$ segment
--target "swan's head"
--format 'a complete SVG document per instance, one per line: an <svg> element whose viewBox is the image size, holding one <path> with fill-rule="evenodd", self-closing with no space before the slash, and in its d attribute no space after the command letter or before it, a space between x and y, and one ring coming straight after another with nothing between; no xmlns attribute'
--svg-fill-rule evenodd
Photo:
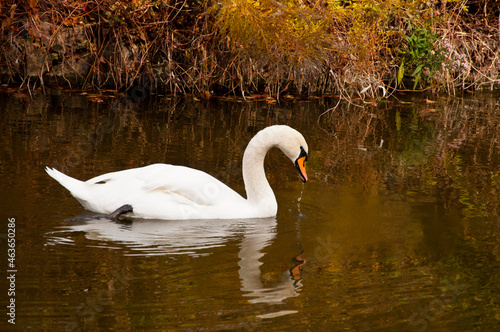
<svg viewBox="0 0 500 332"><path fill-rule="evenodd" d="M305 182L308 180L305 167L308 156L308 146L302 134L296 130L286 125L275 125L263 129L255 135L249 143L244 155L243 162L244 174L246 169L255 169L255 160L260 160L261 166L263 166L263 160L268 150L274 147L278 147L294 164L302 181Z"/></svg>
<svg viewBox="0 0 500 332"><path fill-rule="evenodd" d="M302 134L296 130L290 127L286 126L273 126L276 130L277 134L278 132L279 140L277 146L287 155L294 164L297 170L302 181L306 182L308 179L306 171L306 162L308 158L308 146Z"/></svg>

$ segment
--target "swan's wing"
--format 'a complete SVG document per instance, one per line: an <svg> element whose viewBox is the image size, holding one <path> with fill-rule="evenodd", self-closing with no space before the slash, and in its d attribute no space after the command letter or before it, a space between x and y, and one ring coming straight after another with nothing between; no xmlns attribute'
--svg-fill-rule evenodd
<svg viewBox="0 0 500 332"><path fill-rule="evenodd" d="M138 174L138 178L143 182L144 189L151 191L162 192L170 196L178 196L176 200L182 201L186 204L193 203L200 205L216 205L217 203L226 201L229 199L241 199L241 196L226 185L212 176L204 172L183 166L167 165L158 164L160 165L150 165L153 166L150 171Z"/></svg>
<svg viewBox="0 0 500 332"><path fill-rule="evenodd" d="M113 188L126 191L116 193L119 197L127 193L131 194L135 193L144 197L154 197L158 199L160 194L166 202L182 204L215 205L228 199L237 200L243 199L241 196L221 182L207 173L194 169L186 167L166 164L154 164L148 166L105 174L88 180L87 183L92 186Z"/></svg>

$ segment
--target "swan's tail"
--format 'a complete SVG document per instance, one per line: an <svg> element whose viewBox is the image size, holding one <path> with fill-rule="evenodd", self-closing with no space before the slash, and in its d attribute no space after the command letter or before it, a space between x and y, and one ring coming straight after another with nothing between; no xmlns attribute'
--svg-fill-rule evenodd
<svg viewBox="0 0 500 332"><path fill-rule="evenodd" d="M46 167L45 169L49 176L50 176L60 183L64 187L70 191L73 196L77 198L81 197L85 189L85 184L84 182L71 177L53 168Z"/></svg>

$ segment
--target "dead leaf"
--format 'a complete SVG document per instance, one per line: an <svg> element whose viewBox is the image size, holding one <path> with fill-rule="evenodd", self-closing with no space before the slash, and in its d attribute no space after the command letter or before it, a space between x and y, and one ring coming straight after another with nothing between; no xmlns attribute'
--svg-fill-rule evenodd
<svg viewBox="0 0 500 332"><path fill-rule="evenodd" d="M38 4L39 0L31 0L29 1L30 5L30 8L35 11L38 9Z"/></svg>

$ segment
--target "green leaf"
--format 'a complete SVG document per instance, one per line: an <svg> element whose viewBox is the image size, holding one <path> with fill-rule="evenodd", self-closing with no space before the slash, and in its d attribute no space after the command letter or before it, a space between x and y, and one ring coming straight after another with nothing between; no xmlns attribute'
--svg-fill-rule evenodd
<svg viewBox="0 0 500 332"><path fill-rule="evenodd" d="M418 72L418 73L415 78L415 82L413 88L413 90L416 90L417 85L420 78L421 72Z"/></svg>
<svg viewBox="0 0 500 332"><path fill-rule="evenodd" d="M404 72L405 70L404 65L404 61L403 61L400 66L398 72L397 79L398 85L402 83L401 82L404 76Z"/></svg>
<svg viewBox="0 0 500 332"><path fill-rule="evenodd" d="M414 75L418 75L420 78L420 74L422 69L425 65L423 64L419 64L421 65L418 65L414 72L410 75L414 77L416 76Z"/></svg>

